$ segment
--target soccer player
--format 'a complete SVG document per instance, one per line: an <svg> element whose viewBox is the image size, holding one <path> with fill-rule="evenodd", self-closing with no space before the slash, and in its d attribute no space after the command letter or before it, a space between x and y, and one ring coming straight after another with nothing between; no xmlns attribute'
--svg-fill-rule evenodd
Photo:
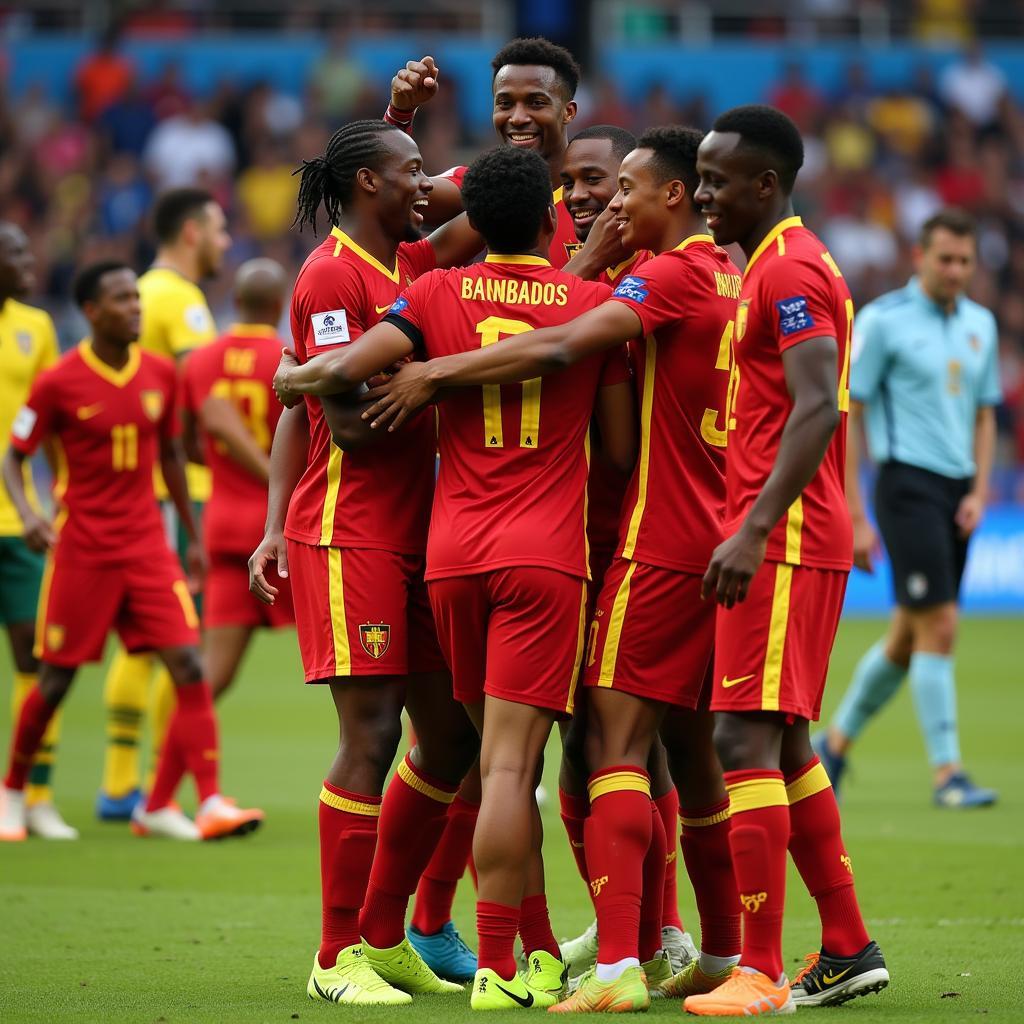
<svg viewBox="0 0 1024 1024"><path fill-rule="evenodd" d="M513 1009L554 1004L564 985L564 971L543 902L534 907L531 896L544 900L540 821L534 791L541 756L553 720L572 711L574 682L583 652L587 570L585 508L589 423L595 405L610 447L619 435L613 416L620 406L605 395L629 383L623 352L618 361L596 356L569 373L506 388L462 389L439 406L441 459L427 553L429 591L443 649L452 669L455 692L482 731L481 768L483 796L473 849L478 878L479 963L470 1004L475 1009ZM543 256L556 229L545 164L537 156L502 147L482 156L467 170L463 192L469 218L489 244L485 263L466 269L430 274L408 288L362 345L302 367L283 365L274 383L284 401L302 393L345 391L370 374L418 351L430 356L505 344L505 339L577 315L608 294L607 287L555 271ZM519 929L532 970L525 979L517 975L512 944Z"/></svg>
<svg viewBox="0 0 1024 1024"><path fill-rule="evenodd" d="M849 749L868 722L895 693L907 672L934 777L934 802L949 808L988 806L996 801L996 791L975 785L962 768L957 723L953 655L959 591L970 538L983 516L996 445L995 407L1000 401L997 326L991 313L964 295L976 263L976 226L968 213L948 208L924 223L916 253L918 274L907 285L870 303L858 316L851 370L850 449L847 466L847 496L853 521L855 564L869 572L877 537L866 516L858 478L857 444L862 421L866 424L871 455L879 465L875 513L893 568L896 607L887 637L877 642L858 663L852 682L826 734L816 736L813 744L837 789Z"/></svg>
<svg viewBox="0 0 1024 1024"><path fill-rule="evenodd" d="M190 187L167 191L157 198L153 212L153 227L159 247L153 265L138 281L142 305L142 323L139 341L141 348L180 362L192 349L213 339L217 329L198 283L218 273L230 243L224 212L209 192ZM120 650L109 668L103 698L107 714L107 742L102 785L95 808L101 820L127 820L140 797L139 741L148 703L155 762L173 705L173 690L168 673L157 665L153 655L130 655ZM210 474L203 466L188 464L186 476L191 500L199 504L209 498ZM156 481L157 496L165 503L169 523L174 521L174 512L159 476ZM181 524L172 528L177 539L171 538L184 562L185 538ZM185 566L190 577L195 576L192 568ZM199 581L191 579L194 589Z"/></svg>
<svg viewBox="0 0 1024 1024"><path fill-rule="evenodd" d="M292 579L298 638L307 682L328 684L342 728L338 753L321 789L319 815L323 912L321 941L306 990L311 998L347 1003L408 1003L412 994L459 991L459 986L438 979L404 937L404 907L436 842L461 780L475 758L479 743L471 722L454 699L423 582L423 566L438 441L433 413L428 411L400 435L361 451L343 421L346 408L338 398L306 401L308 460L294 409L281 418L273 449L265 537L250 561L252 590L271 603L279 590L264 574L271 560ZM423 241L420 228L432 189L414 140L381 121L354 121L331 137L324 155L304 163L299 194L298 225L315 224L321 203L332 221L331 233L305 261L292 294L291 329L300 360L315 368L332 350L362 351L362 335L381 320L406 285L438 263L458 262L473 254L452 243L447 227ZM402 736L402 707L407 708L419 741L392 779L382 805L381 793Z"/></svg>
<svg viewBox="0 0 1024 1024"><path fill-rule="evenodd" d="M50 315L21 302L34 285L33 258L27 237L17 225L0 222L0 338L0 390L0 437L8 438L16 411L24 404L33 381L59 358L57 339ZM11 716L16 718L25 697L35 684L39 665L33 653L34 621L45 559L24 542L20 518L4 487L0 483L0 551L4 566L0 595L0 618L6 626L15 668ZM65 822L53 802L51 776L59 737L60 715L53 716L31 769L26 795L28 833L51 839L76 839L79 833ZM33 508L38 509L29 463L25 465L25 493Z"/></svg>
<svg viewBox="0 0 1024 1024"><path fill-rule="evenodd" d="M39 377L13 425L11 445L3 461L3 477L31 547L52 552L44 579L36 633L40 671L38 684L27 694L14 729L0 815L0 838L14 842L25 837L24 789L29 769L49 721L67 693L81 663L100 660L108 630L116 629L128 651L156 650L174 679L177 700L153 787L145 806L137 805L132 818L135 832L187 840L245 834L259 826L263 812L239 809L218 793L219 749L216 718L197 647L198 618L177 561L166 545L160 514L152 493L152 476L157 460L193 545L197 543L177 436L174 364L138 349L139 295L134 271L114 260L87 266L75 281L75 298L91 327L91 336ZM25 494L22 472L25 461L48 436L57 439L65 455L57 491L61 509L52 523L34 510ZM170 803L172 795L186 771L194 777L201 803L194 823Z"/></svg>
<svg viewBox="0 0 1024 1024"><path fill-rule="evenodd" d="M185 365L182 386L185 436L202 435L204 461L212 474L212 491L204 512L203 541L209 565L204 587L203 628L203 657L215 701L231 685L255 627L277 628L295 623L290 591L285 580L272 580L280 593L272 606L253 601L249 593L247 559L262 538L271 443L283 409L270 388L283 344L276 331L289 288L284 269L273 260L258 258L242 264L235 277L235 305L240 318L222 337L192 353Z"/></svg>
<svg viewBox="0 0 1024 1024"><path fill-rule="evenodd" d="M733 348L736 366L730 404L725 539L715 550L704 578L704 595L718 602L712 708L716 713L715 740L729 792L733 865L743 907L743 945L739 968L713 992L687 997L684 1008L693 1014L736 1016L792 1011L794 1004L823 1005L880 990L889 978L879 947L867 935L856 899L851 862L842 840L837 804L827 776L809 744L809 721L817 718L852 557L852 532L843 489L853 304L839 269L821 242L793 214L791 192L804 155L800 134L790 119L771 107L745 106L721 114L698 151L700 186L696 196L716 242L739 244L748 258L737 310ZM791 987L783 971L781 946L787 846L819 911L823 928L821 953Z"/></svg>
<svg viewBox="0 0 1024 1024"><path fill-rule="evenodd" d="M641 1010L649 1005L648 982L678 996L713 988L731 974L739 947L739 923L728 849L728 808L706 708L715 619L714 606L700 601L701 574L720 538L725 499L724 472L731 341L741 277L726 255L702 229L693 201L697 180L695 160L701 133L687 128L649 130L623 162L618 175L620 193L608 206L619 222L624 246L657 254L620 280L611 300L562 328L534 331L492 348L403 368L386 387L390 394L369 407L367 416L421 405L437 387L498 383L550 372L641 334L647 341L634 349L641 416L641 453L623 511L619 548L599 598L587 656L588 736L590 814L584 829L585 861L598 919L597 965L559 1012ZM684 850L702 918L702 955L674 979L655 954L660 944L660 914L644 913L641 892L660 885L665 849L661 817L650 801L649 756L666 706L674 708L665 734L684 799ZM685 520L689 529L681 535L677 524Z"/></svg>

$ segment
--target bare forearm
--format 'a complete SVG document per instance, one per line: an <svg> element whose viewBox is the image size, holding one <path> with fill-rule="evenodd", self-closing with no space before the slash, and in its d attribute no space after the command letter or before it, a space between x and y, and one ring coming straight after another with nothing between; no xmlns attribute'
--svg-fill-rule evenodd
<svg viewBox="0 0 1024 1024"><path fill-rule="evenodd" d="M288 388L294 393L315 396L331 395L345 392L354 388L379 367L375 368L362 377L354 378L348 370L352 361L353 348L345 348L310 360L301 365L290 367L285 376Z"/></svg>
<svg viewBox="0 0 1024 1024"><path fill-rule="evenodd" d="M175 442L166 442L161 453L161 472L169 495L173 503L190 542L195 543L198 539L198 533L188 492L182 452Z"/></svg>
<svg viewBox="0 0 1024 1024"><path fill-rule="evenodd" d="M845 473L845 489L848 507L852 519L859 519L866 517L866 509L860 484L860 475L859 470L863 416L860 403L851 403L847 424L846 466Z"/></svg>
<svg viewBox="0 0 1024 1024"><path fill-rule="evenodd" d="M987 501L992 471L994 465L997 435L994 408L986 407L979 410L976 423L974 450L976 469L974 483L972 489L983 501Z"/></svg>
<svg viewBox="0 0 1024 1024"><path fill-rule="evenodd" d="M305 469L309 441L307 413L304 406L300 405L283 413L276 428L270 459L266 533L279 533L283 530L290 498Z"/></svg>
<svg viewBox="0 0 1024 1024"><path fill-rule="evenodd" d="M19 516L23 523L35 513L28 501L24 485L24 466L26 459L24 455L13 448L8 448L2 463L2 473L4 485Z"/></svg>
<svg viewBox="0 0 1024 1024"><path fill-rule="evenodd" d="M206 400L200 412L203 428L208 435L224 445L230 458L241 466L254 477L264 482L269 479L270 456L260 446L246 427L234 406L224 399L211 397Z"/></svg>

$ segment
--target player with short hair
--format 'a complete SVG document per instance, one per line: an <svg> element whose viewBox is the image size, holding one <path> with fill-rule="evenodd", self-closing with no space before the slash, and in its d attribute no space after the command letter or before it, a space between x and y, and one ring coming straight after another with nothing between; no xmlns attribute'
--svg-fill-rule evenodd
<svg viewBox="0 0 1024 1024"><path fill-rule="evenodd" d="M849 749L868 722L892 698L907 672L934 777L934 800L937 806L955 808L989 806L998 799L995 790L976 786L962 768L957 722L953 654L959 592L970 540L983 515L996 448L995 406L1000 402L997 323L990 312L964 295L977 261L977 226L967 212L946 208L924 222L916 252L917 274L906 286L870 302L858 315L851 372L851 449L847 469L847 493L854 529L854 562L868 572L878 538L866 516L858 475L857 445L862 421L866 427L871 455L879 466L875 499L877 520L893 567L896 607L887 637L877 642L859 661L850 686L826 734L816 735L814 745L837 789Z"/></svg>
<svg viewBox="0 0 1024 1024"><path fill-rule="evenodd" d="M138 341L141 348L180 362L196 347L213 340L217 330L199 283L219 273L230 243L224 211L208 190L183 186L158 195L151 216L157 247L154 264L137 279L142 306L142 325ZM103 694L108 726L102 786L95 807L101 820L127 820L140 797L139 741L147 707L156 763L174 701L170 677L151 655L129 655L119 649L109 669ZM185 563L186 537L158 473L155 483L157 494L164 506L172 537L195 592L200 584L195 567ZM210 494L210 475L204 466L188 463L185 475L195 515Z"/></svg>
<svg viewBox="0 0 1024 1024"><path fill-rule="evenodd" d="M262 811L239 809L218 793L219 753L216 716L198 652L198 618L178 562L166 544L160 514L152 493L152 476L157 460L193 545L198 543L185 485L183 460L177 445L176 382L173 364L136 347L140 306L136 274L122 262L106 261L87 266L75 281L74 296L91 327L91 336L39 377L12 428L11 446L3 460L3 477L32 548L51 551L42 589L36 633L36 652L41 664L38 684L28 693L14 728L0 816L0 839L16 841L25 837L24 788L31 763L51 716L65 697L82 662L100 660L108 631L116 629L128 651L156 650L172 675L178 696L151 794L132 814L136 833L190 840L247 834L262 822ZM36 512L26 498L22 474L24 462L47 436L57 439L64 453L56 492L61 507L53 523ZM186 770L195 780L201 805L193 823L170 800ZM83 595L88 595L88 614L83 614Z"/></svg>
<svg viewBox="0 0 1024 1024"><path fill-rule="evenodd" d="M0 221L0 339L0 437L7 440L16 411L24 405L34 380L59 359L57 336L48 313L22 303L34 284L34 260L26 234L14 223ZM24 699L37 681L38 663L33 653L35 616L45 559L24 542L20 517L0 482L0 551L5 569L0 587L0 619L6 627L15 668L11 698L13 719L17 717ZM53 716L32 766L26 792L28 833L51 839L76 839L79 833L65 822L53 802L51 778L59 738L60 715ZM24 465L25 492L33 508L39 507L32 480L30 463Z"/></svg>
<svg viewBox="0 0 1024 1024"><path fill-rule="evenodd" d="M423 580L423 563L434 482L437 441L434 415L428 411L399 436L360 450L367 437L347 434L346 416L361 424L358 408L337 398L311 399L282 416L272 450L266 533L250 562L251 590L271 604L279 589L265 577L268 564L276 560L280 576L290 576L306 682L328 684L342 729L338 752L320 792L319 823L323 912L321 941L306 990L311 998L357 1004L408 1004L410 995L459 991L459 987L436 977L406 941L401 916L396 929L393 907L405 903L435 845L459 784L476 756L479 740L464 711L453 699ZM422 240L423 213L432 192L415 141L381 121L355 121L334 133L323 155L303 163L296 222L314 227L322 204L332 225L329 236L307 257L296 283L291 304L292 335L299 360L312 368L333 350L362 351L362 336L385 315L406 284L437 265L471 257L445 228ZM419 739L380 798L402 735L402 707L407 709ZM360 908L377 894L374 910L360 919Z"/></svg>
<svg viewBox="0 0 1024 1024"><path fill-rule="evenodd" d="M866 933L856 898L851 863L842 840L838 809L827 775L810 746L809 721L817 718L852 558L852 533L843 490L853 304L839 268L821 242L793 214L791 193L804 156L800 132L785 114L766 106L744 106L722 113L701 145L697 160L701 180L696 198L718 243L738 243L748 257L738 304L733 348L736 370L730 405L725 541L715 549L704 578L703 594L718 600L712 708L716 713L715 739L730 797L730 846L743 908L743 946L739 968L714 992L687 997L684 1008L693 1014L736 1016L793 1011L795 1001L809 1006L837 1002L884 988L889 978L880 950ZM791 986L783 971L781 949L787 846L818 908L823 930L821 955Z"/></svg>
<svg viewBox="0 0 1024 1024"><path fill-rule="evenodd" d="M701 132L675 127L649 130L618 170L619 193L608 207L618 220L625 247L657 253L622 278L610 300L565 326L527 333L498 347L402 368L367 414L380 424L393 414L397 424L441 387L499 383L550 372L641 334L647 341L633 346L641 420L641 453L624 505L619 546L598 601L587 658L589 792L591 805L584 832L586 868L598 917L598 962L559 1012L640 1010L649 1005L648 982L679 996L709 989L731 974L738 948L739 926L728 848L728 809L706 708L715 619L714 607L700 600L701 573L720 538L725 498L724 469L732 329L741 277L725 253L703 232L692 200L698 184L695 162ZM666 706L672 706L666 741L684 799L684 849L702 916L702 957L674 980L655 956L659 943L658 918L645 914L640 896L665 869L660 815L652 813L647 763ZM681 535L677 524L685 519L689 529Z"/></svg>
<svg viewBox="0 0 1024 1024"><path fill-rule="evenodd" d="M273 580L280 593L272 606L253 601L249 595L247 558L262 539L271 443L283 409L270 387L284 342L276 334L289 287L284 268L274 260L257 257L241 265L235 277L235 305L240 319L223 336L190 354L181 379L185 443L199 454L212 475L212 490L204 512L203 541L209 565L204 588L203 651L208 677L215 701L230 687L256 627L278 628L295 624L291 596L286 580Z"/></svg>
<svg viewBox="0 0 1024 1024"><path fill-rule="evenodd" d="M610 446L620 433L602 414L621 407L605 395L628 384L628 372L622 352L619 363L598 356L555 378L501 388L459 390L439 406L441 459L428 545L428 583L442 646L452 667L455 692L482 731L481 770L484 793L473 847L478 879L479 964L470 1005L477 1010L553 1005L564 986L564 971L545 910L540 822L534 792L541 754L553 720L572 711L574 682L583 651L587 569L585 509L589 423L595 404ZM427 275L404 291L383 322L366 335L365 344L306 367L284 362L274 385L286 403L298 393L331 393L350 389L358 380L417 351L430 356L504 344L507 338L574 316L608 295L607 287L555 271L543 256L556 229L545 164L538 156L503 146L477 159L466 174L463 191L469 219L489 243L486 261L473 267ZM516 973L512 944L519 929L531 968L525 979Z"/></svg>

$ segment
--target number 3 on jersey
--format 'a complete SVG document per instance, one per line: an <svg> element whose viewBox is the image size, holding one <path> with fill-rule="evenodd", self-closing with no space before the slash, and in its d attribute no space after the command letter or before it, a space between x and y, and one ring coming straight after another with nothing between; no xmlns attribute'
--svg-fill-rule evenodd
<svg viewBox="0 0 1024 1024"><path fill-rule="evenodd" d="M522 403L519 448L537 449L539 442L541 379L536 378L522 383ZM482 387L483 396L484 438L485 448L503 448L501 385L487 385ZM522 321L491 316L476 325L475 330L481 338L481 348L497 343L504 337L509 337L525 333L535 329L531 325Z"/></svg>

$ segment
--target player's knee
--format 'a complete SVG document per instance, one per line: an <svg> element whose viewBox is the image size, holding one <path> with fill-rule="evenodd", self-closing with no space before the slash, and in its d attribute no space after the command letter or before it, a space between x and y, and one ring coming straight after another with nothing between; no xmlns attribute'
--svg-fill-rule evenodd
<svg viewBox="0 0 1024 1024"><path fill-rule="evenodd" d="M197 648L183 647L163 652L163 659L166 667L176 685L188 685L200 682L204 677L203 665Z"/></svg>
<svg viewBox="0 0 1024 1024"><path fill-rule="evenodd" d="M586 747L586 729L574 720L570 724L563 738L562 745L562 771L575 780L582 780L585 784L588 774L588 765Z"/></svg>
<svg viewBox="0 0 1024 1024"><path fill-rule="evenodd" d="M69 672L52 666L43 666L38 677L38 687L43 700L52 707L56 707L61 704L70 687L72 676Z"/></svg>
<svg viewBox="0 0 1024 1024"><path fill-rule="evenodd" d="M354 755L379 774L383 778L389 769L402 739L403 731L402 723L399 715L385 715L361 720L358 729L346 730L343 745Z"/></svg>
<svg viewBox="0 0 1024 1024"><path fill-rule="evenodd" d="M954 647L957 629L957 614L955 605L950 604L935 610L926 618L921 638L923 642L918 646L926 646L931 652L946 654L951 653Z"/></svg>
<svg viewBox="0 0 1024 1024"><path fill-rule="evenodd" d="M736 715L719 715L714 729L714 746L723 770L730 771L764 766L770 762L770 752L765 749L759 732L745 727L745 723Z"/></svg>

